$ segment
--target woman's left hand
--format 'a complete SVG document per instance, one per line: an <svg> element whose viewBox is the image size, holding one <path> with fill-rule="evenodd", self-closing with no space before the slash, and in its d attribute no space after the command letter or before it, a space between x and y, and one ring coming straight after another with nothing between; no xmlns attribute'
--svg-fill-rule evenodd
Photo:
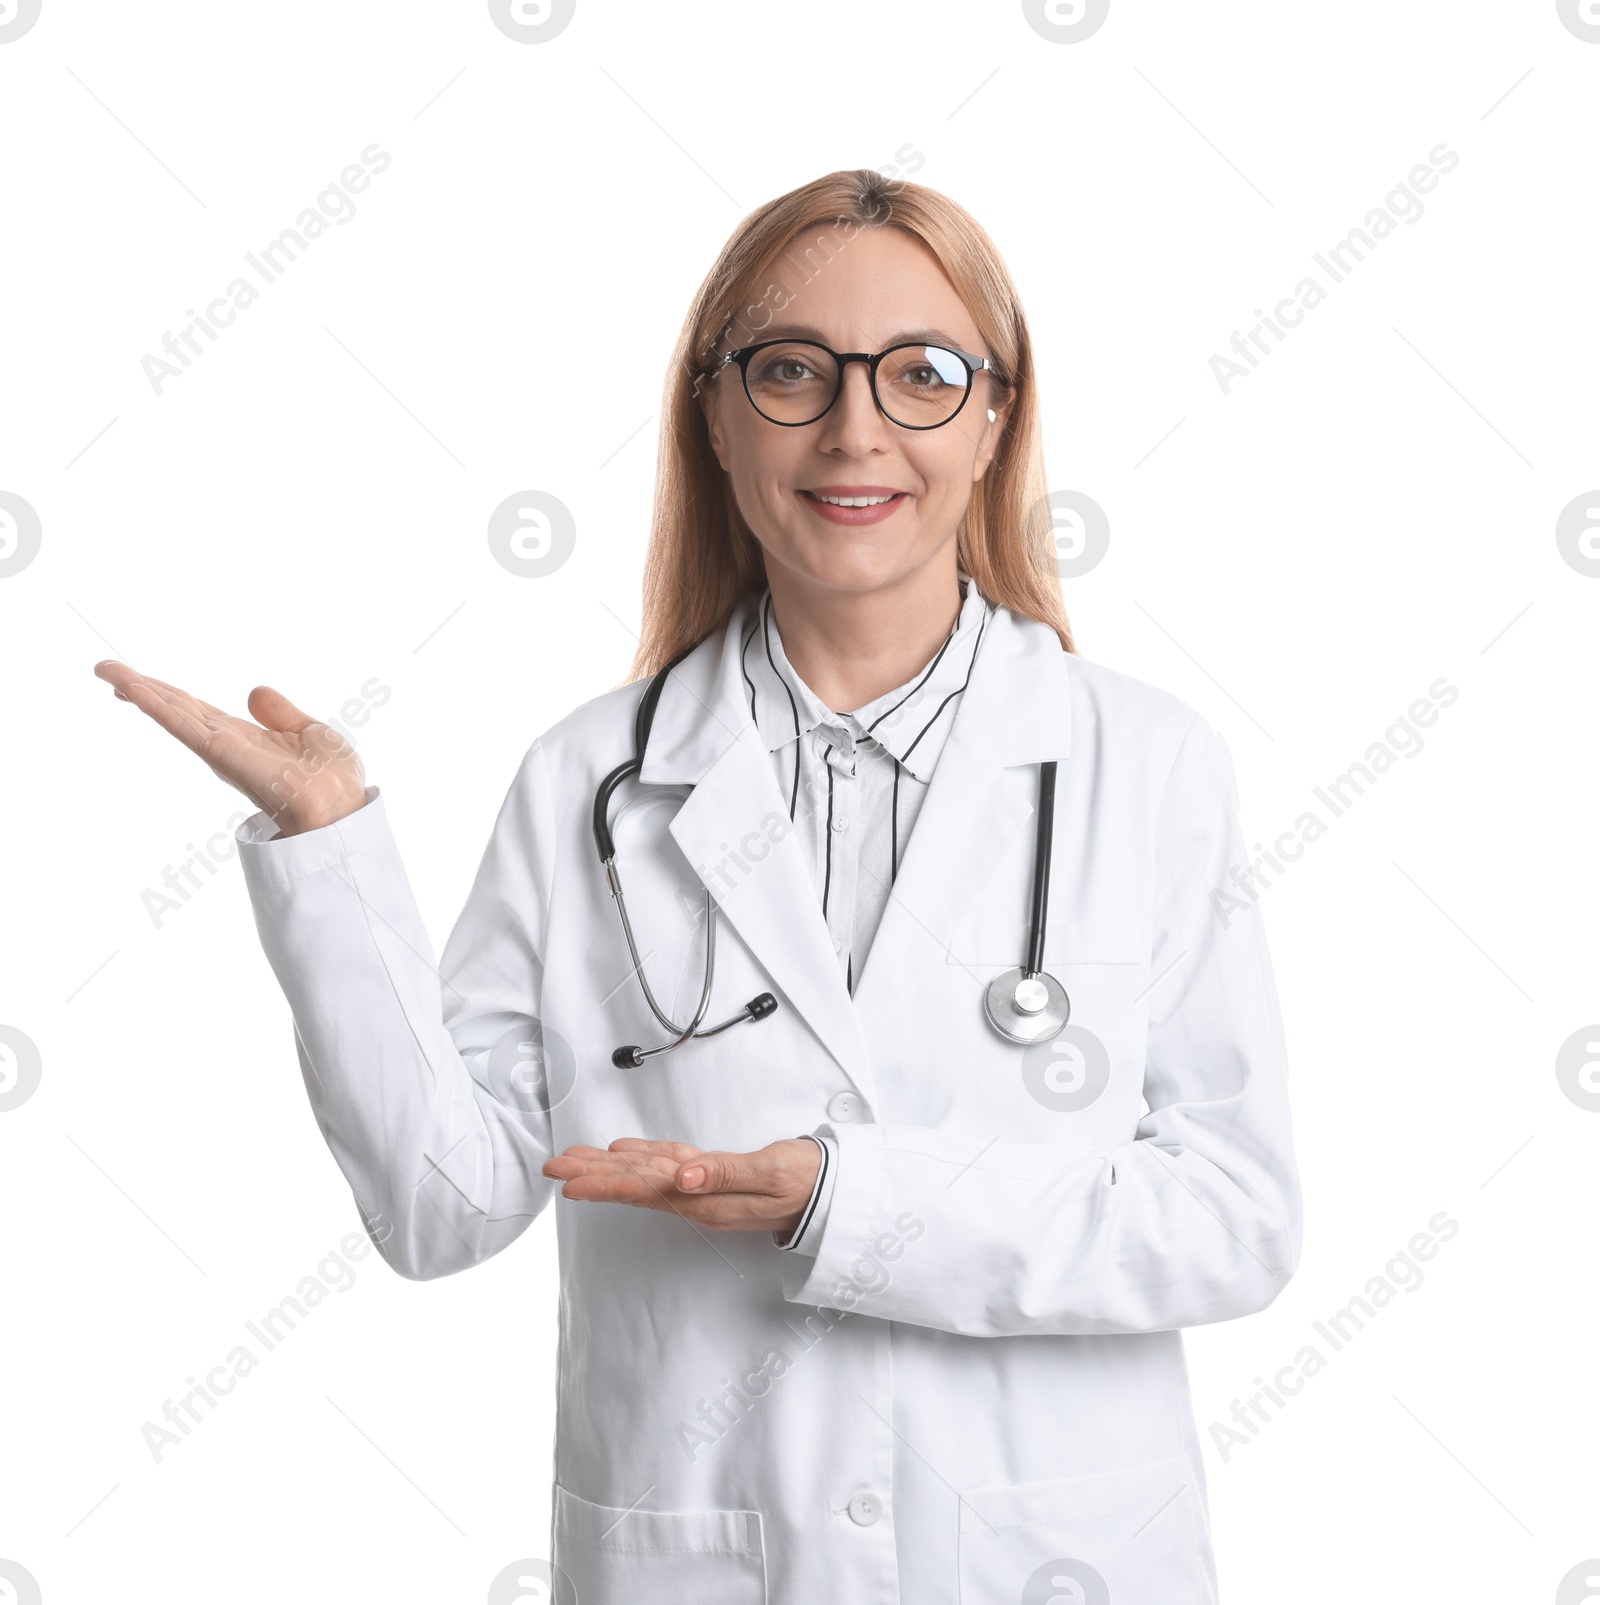
<svg viewBox="0 0 1600 1605"><path fill-rule="evenodd" d="M797 1226L815 1184L821 1156L817 1143L805 1137L780 1140L752 1153L704 1151L685 1143L637 1138L617 1138L607 1149L575 1144L543 1165L543 1175L563 1181L562 1197L578 1200L625 1203L677 1214L707 1228L729 1230L768 1229L786 1237Z"/></svg>

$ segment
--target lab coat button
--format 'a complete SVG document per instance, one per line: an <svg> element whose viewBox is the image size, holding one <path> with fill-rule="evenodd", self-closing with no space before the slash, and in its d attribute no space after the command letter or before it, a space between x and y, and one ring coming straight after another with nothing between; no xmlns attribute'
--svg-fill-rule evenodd
<svg viewBox="0 0 1600 1605"><path fill-rule="evenodd" d="M831 828L837 833L843 833L849 829L849 817L841 814L833 817L831 821Z"/></svg>
<svg viewBox="0 0 1600 1605"><path fill-rule="evenodd" d="M859 1118L862 1108L862 1102L858 1095L849 1091L836 1094L829 1101L826 1107L826 1112L830 1120L838 1122L853 1122Z"/></svg>
<svg viewBox="0 0 1600 1605"><path fill-rule="evenodd" d="M850 1498L847 1509L851 1518L857 1525L868 1526L877 1522L883 1513L883 1500L874 1490L866 1489L857 1492Z"/></svg>

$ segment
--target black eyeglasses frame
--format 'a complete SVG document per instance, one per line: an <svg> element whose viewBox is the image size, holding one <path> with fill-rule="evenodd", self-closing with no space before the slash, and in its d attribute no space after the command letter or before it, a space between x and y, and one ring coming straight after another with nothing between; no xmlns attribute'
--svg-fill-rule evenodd
<svg viewBox="0 0 1600 1605"><path fill-rule="evenodd" d="M738 364L743 389L752 407L763 419L780 427L807 427L827 415L842 393L847 364L858 361L868 366L869 390L880 413L897 427L924 432L946 426L961 412L970 396L975 374L988 371L1002 384L996 364L987 357L935 341L917 340L900 342L877 353L857 352L839 353L819 341L798 337L788 337L765 341L729 350L712 371L713 378L730 364ZM948 417L935 424L920 425L906 424L889 413L878 394L876 382L879 365L888 356L899 350L928 347L950 352L961 360L966 370L966 388L961 401ZM812 418L798 422L775 419L763 411L750 393L748 381L748 363L756 353L775 345L807 345L828 353L838 365L834 391L826 406Z"/></svg>

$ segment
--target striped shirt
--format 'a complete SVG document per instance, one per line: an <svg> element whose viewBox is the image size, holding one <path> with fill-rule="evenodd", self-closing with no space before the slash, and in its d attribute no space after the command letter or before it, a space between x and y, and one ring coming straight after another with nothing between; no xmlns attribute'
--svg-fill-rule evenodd
<svg viewBox="0 0 1600 1605"><path fill-rule="evenodd" d="M963 600L951 633L928 664L908 682L850 713L829 710L803 681L785 656L768 591L741 643L741 666L753 720L768 749L803 853L809 865L846 987L852 994L863 967L993 609L964 575ZM824 1226L837 1162L836 1146L830 1137L812 1137L823 1151L816 1185L799 1227L781 1248L814 1252Z"/></svg>

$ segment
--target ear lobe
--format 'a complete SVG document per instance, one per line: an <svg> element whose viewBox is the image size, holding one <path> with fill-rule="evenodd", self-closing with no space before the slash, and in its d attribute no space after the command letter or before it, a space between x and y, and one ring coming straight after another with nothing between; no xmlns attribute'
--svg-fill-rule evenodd
<svg viewBox="0 0 1600 1605"><path fill-rule="evenodd" d="M695 396L699 404L706 427L709 442L719 464L724 472L728 471L723 439L717 412L716 399L719 387L698 375L695 382Z"/></svg>
<svg viewBox="0 0 1600 1605"><path fill-rule="evenodd" d="M984 442L975 457L973 475L974 483L980 481L996 454L1010 416L1011 404L1008 400L998 409L987 408L988 426L985 431Z"/></svg>

